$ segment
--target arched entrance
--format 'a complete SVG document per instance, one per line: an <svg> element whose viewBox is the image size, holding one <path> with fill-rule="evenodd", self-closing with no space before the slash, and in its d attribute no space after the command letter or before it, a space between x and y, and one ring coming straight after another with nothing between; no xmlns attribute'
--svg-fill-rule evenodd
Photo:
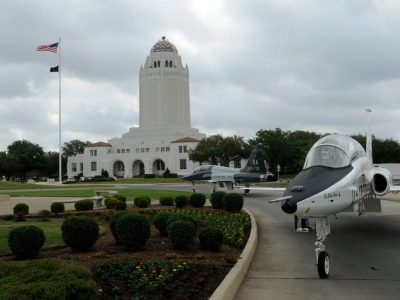
<svg viewBox="0 0 400 300"><path fill-rule="evenodd" d="M154 174L158 176L162 176L165 171L165 164L163 160L159 159L158 159L153 162L153 168L152 166L153 171L153 175Z"/></svg>
<svg viewBox="0 0 400 300"><path fill-rule="evenodd" d="M144 163L140 160L137 160L133 163L132 168L132 176L135 177L140 177L144 175L145 171Z"/></svg>
<svg viewBox="0 0 400 300"><path fill-rule="evenodd" d="M118 160L118 161L115 162L113 168L113 173L115 177L120 178L124 178L125 172L125 168L123 162Z"/></svg>

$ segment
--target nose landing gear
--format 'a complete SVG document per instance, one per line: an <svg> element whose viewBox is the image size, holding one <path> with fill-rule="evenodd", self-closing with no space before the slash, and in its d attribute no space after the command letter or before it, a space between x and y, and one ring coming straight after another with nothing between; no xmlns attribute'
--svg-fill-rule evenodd
<svg viewBox="0 0 400 300"><path fill-rule="evenodd" d="M316 248L315 249L318 272L321 279L325 279L329 276L330 270L330 259L328 254L325 248L325 242L327 237L330 233L330 225L327 216L322 218L316 218L316 240L315 244Z"/></svg>

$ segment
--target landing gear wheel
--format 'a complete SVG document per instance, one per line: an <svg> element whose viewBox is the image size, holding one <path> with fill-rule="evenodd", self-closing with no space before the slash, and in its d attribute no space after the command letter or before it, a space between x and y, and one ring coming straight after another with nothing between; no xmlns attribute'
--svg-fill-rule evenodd
<svg viewBox="0 0 400 300"><path fill-rule="evenodd" d="M329 276L330 268L330 259L328 253L325 251L323 251L319 253L318 260L318 273L321 279L325 279Z"/></svg>

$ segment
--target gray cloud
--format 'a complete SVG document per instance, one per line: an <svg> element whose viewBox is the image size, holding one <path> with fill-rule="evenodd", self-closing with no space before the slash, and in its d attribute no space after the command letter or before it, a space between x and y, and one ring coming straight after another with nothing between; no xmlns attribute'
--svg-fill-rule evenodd
<svg viewBox="0 0 400 300"><path fill-rule="evenodd" d="M260 129L313 130L323 132L333 131L351 134L365 132L365 107L373 108L373 132L379 137L400 139L400 133L397 129L400 112L397 104L400 94L398 90L400 57L399 51L400 5L393 1L290 1L237 0L191 1L79 1L39 1L5 0L0 5L0 33L2 37L2 50L0 56L0 147L4 149L16 139L24 138L41 145L47 150L58 148L58 74L49 73L49 68L58 64L58 55L34 51L37 45L56 42L62 36L63 82L63 141L74 139L97 141L119 136L138 123L138 72L153 44L164 34L176 45L184 63L189 65L191 81L192 125L207 133L238 134L250 139Z"/></svg>

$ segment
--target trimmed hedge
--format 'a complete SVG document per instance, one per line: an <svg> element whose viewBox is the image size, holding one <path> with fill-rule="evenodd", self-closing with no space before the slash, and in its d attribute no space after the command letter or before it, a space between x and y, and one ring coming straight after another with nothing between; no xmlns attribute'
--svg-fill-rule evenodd
<svg viewBox="0 0 400 300"><path fill-rule="evenodd" d="M202 230L201 230L199 234L200 246L201 249L206 250L217 252L218 252L223 242L223 233L220 229L214 228L209 227Z"/></svg>
<svg viewBox="0 0 400 300"><path fill-rule="evenodd" d="M117 202L114 207L116 209L114 210L118 210L121 211L126 210L127 206L127 204L123 201L117 200Z"/></svg>
<svg viewBox="0 0 400 300"><path fill-rule="evenodd" d="M243 207L243 197L241 194L233 193L228 193L224 196L223 201L224 208L226 211L233 212L240 212Z"/></svg>
<svg viewBox="0 0 400 300"><path fill-rule="evenodd" d="M223 207L223 199L226 194L226 193L222 191L218 191L213 193L212 192L210 199L211 204L214 209L222 209Z"/></svg>
<svg viewBox="0 0 400 300"><path fill-rule="evenodd" d="M198 221L193 217L189 215L171 212L168 217L166 221L167 231L169 231L169 227L173 222L180 221L186 221L191 222L194 226L196 231L197 231L198 225Z"/></svg>
<svg viewBox="0 0 400 300"><path fill-rule="evenodd" d="M0 272L1 276L0 281L0 299L8 300L15 299L21 299L25 300L30 299L53 300L53 299L68 300L74 299L87 300L92 300L96 299L96 283L92 278L92 274L90 269L72 262L55 259L39 259L41 260L21 261L6 261L0 262Z"/></svg>
<svg viewBox="0 0 400 300"><path fill-rule="evenodd" d="M52 203L50 208L51 212L56 214L59 213L63 213L65 211L65 207L64 203L60 202L54 202Z"/></svg>
<svg viewBox="0 0 400 300"><path fill-rule="evenodd" d="M119 200L115 199L117 198L111 197L106 197L104 201L105 207L108 209L114 209L116 205Z"/></svg>
<svg viewBox="0 0 400 300"><path fill-rule="evenodd" d="M151 202L150 197L146 196L136 196L134 199L134 205L139 208L147 208L149 206Z"/></svg>
<svg viewBox="0 0 400 300"><path fill-rule="evenodd" d="M84 200L77 201L74 206L77 211L85 211L92 210L94 206L94 204L92 200L88 199L82 199Z"/></svg>
<svg viewBox="0 0 400 300"><path fill-rule="evenodd" d="M175 221L170 224L168 228L168 235L172 245L174 249L182 250L187 249L188 245L192 243L196 234L196 230L195 227L192 222L186 221Z"/></svg>
<svg viewBox="0 0 400 300"><path fill-rule="evenodd" d="M206 200L206 196L204 194L198 193L192 193L189 199L190 206L191 204L193 207L200 208L204 206Z"/></svg>
<svg viewBox="0 0 400 300"><path fill-rule="evenodd" d="M20 260L25 259L31 259L36 258L40 249L43 245L45 241L45 235L42 229L36 226L30 225L26 226L22 226L15 228L11 230L8 236L8 243L11 250L15 257Z"/></svg>
<svg viewBox="0 0 400 300"><path fill-rule="evenodd" d="M81 251L89 250L94 244L98 238L99 234L99 226L95 220L91 218L87 217L72 217L65 220L61 226L62 236L64 241L71 249Z"/></svg>
<svg viewBox="0 0 400 300"><path fill-rule="evenodd" d="M126 202L127 198L125 195L119 194L114 194L112 197L120 201Z"/></svg>
<svg viewBox="0 0 400 300"><path fill-rule="evenodd" d="M13 209L14 215L25 215L29 214L29 206L27 204L23 203L19 203L15 205Z"/></svg>
<svg viewBox="0 0 400 300"><path fill-rule="evenodd" d="M188 197L185 195L177 195L174 200L176 208L181 208L185 207L188 203Z"/></svg>
<svg viewBox="0 0 400 300"><path fill-rule="evenodd" d="M144 174L143 178L145 179L149 179L154 178L157 176L154 174Z"/></svg>
<svg viewBox="0 0 400 300"><path fill-rule="evenodd" d="M154 216L153 222L155 226L159 231L161 235L165 235L166 236L168 234L167 229L167 222L168 218L171 214L170 212L162 211L158 213Z"/></svg>
<svg viewBox="0 0 400 300"><path fill-rule="evenodd" d="M116 212L111 218L109 224L110 230L117 244L121 243L120 242L117 235L116 226L118 220L123 216L127 214L127 212L125 211L119 211L121 212Z"/></svg>
<svg viewBox="0 0 400 300"><path fill-rule="evenodd" d="M167 206L173 206L174 204L174 200L173 196L160 196L159 203L160 201L160 205Z"/></svg>
<svg viewBox="0 0 400 300"><path fill-rule="evenodd" d="M125 246L128 249L139 250L143 247L150 236L150 224L144 216L137 214L128 213L128 214L122 216L117 220L116 225L116 233L121 244Z"/></svg>

